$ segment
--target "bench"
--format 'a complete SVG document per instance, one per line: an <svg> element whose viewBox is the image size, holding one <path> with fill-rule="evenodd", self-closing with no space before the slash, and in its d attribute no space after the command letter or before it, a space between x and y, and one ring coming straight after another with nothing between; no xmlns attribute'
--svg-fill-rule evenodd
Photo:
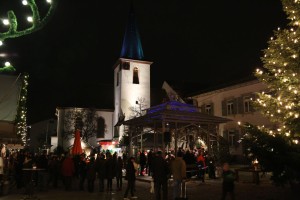
<svg viewBox="0 0 300 200"><path fill-rule="evenodd" d="M235 171L236 181L239 182L239 172L247 172L252 173L252 182L258 185L260 183L260 179L259 174L260 172L264 172L263 171L259 169L255 169L246 167L247 168L241 168L235 169Z"/></svg>

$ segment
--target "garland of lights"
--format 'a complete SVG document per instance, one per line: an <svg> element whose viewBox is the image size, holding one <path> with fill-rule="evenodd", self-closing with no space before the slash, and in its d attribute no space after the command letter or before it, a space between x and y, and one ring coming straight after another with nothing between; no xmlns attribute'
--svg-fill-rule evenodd
<svg viewBox="0 0 300 200"><path fill-rule="evenodd" d="M17 126L17 133L18 137L20 137L24 145L26 145L27 141L27 118L26 120L27 109L26 105L27 99L27 94L28 80L29 76L28 74L24 74L22 81L20 94L20 98L16 117L15 122Z"/></svg>
<svg viewBox="0 0 300 200"><path fill-rule="evenodd" d="M16 17L16 16L12 10L7 11L7 19L3 19L2 21L4 25L9 26L8 30L4 33L0 33L0 46L2 46L5 39L21 37L22 36L30 34L40 29L45 26L45 25L49 20L53 14L55 9L57 5L57 0L46 0L46 2L50 4L49 10L48 11L46 15L41 19L39 12L38 6L36 5L35 0L22 0L22 4L25 6L29 6L31 10L32 14L32 16L27 17L27 21L33 23L30 27L23 30L18 31L18 21ZM15 69L9 62L5 62L5 66L1 68L0 67L0 72L8 72L15 71Z"/></svg>

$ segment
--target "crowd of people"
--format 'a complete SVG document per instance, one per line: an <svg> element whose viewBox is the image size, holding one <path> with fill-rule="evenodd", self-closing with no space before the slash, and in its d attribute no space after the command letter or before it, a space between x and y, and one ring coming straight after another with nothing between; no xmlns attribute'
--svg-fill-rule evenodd
<svg viewBox="0 0 300 200"><path fill-rule="evenodd" d="M183 186L185 181L189 176L190 169L196 170L198 178L203 181L205 173L208 172L210 178L215 178L215 169L213 161L206 153L203 149L197 150L178 150L176 156L171 152L154 151L151 149L148 151L141 151L132 157L128 157L126 153L121 156L116 152L104 151L96 154L92 154L88 156L84 154L74 156L69 153L59 155L49 154L45 151L39 154L34 155L25 151L18 151L5 156L1 155L0 163L3 167L0 166L0 182L3 181L4 174L16 183L16 187L20 189L24 188L25 193L29 190L28 183L33 180L31 172L23 169L34 168L43 169L34 176L34 184L39 191L47 190L52 187L55 188L62 187L67 191L74 189L85 190L91 193L98 189L99 192L110 192L114 190L119 191L124 190L124 199L127 200L130 192L131 198L136 198L135 180L137 176L151 176L154 181L154 193L157 200L163 199L164 200L168 199L168 179L173 178L173 190L172 197L175 199L181 195ZM127 181L126 188L122 188L124 179ZM116 188L112 187L114 180L116 184ZM100 185L95 186L95 182Z"/></svg>

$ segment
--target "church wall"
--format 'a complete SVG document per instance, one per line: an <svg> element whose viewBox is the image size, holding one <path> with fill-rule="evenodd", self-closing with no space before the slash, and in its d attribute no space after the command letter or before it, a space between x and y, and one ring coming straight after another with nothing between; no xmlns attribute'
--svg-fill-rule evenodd
<svg viewBox="0 0 300 200"><path fill-rule="evenodd" d="M69 149L73 144L74 140L74 138L65 139L64 136L64 132L68 131L74 131L75 133L75 126L70 127L68 130L67 123L66 114L71 111L82 110L87 109L89 108L76 108L72 107L70 108L57 108L57 138L53 137L51 140L55 143L51 145L56 145L51 148L52 152L57 146L62 146L65 150ZM98 141L101 140L111 140L113 137L113 111L111 110L104 110L96 109L96 115L95 113L94 124L96 121L99 117L103 118L105 122L105 126L104 137L102 138L97 138L96 135L96 130L95 133L95 137L92 137L88 139L89 144L93 147L98 147L99 145ZM83 149L85 144L83 143L82 142ZM75 124L75 120L73 123ZM97 124L96 124L96 128L97 128Z"/></svg>

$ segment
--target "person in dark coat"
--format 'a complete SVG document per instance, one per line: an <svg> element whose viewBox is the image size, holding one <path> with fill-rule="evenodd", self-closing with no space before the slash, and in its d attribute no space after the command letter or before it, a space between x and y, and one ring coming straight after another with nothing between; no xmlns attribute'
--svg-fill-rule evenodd
<svg viewBox="0 0 300 200"><path fill-rule="evenodd" d="M41 155L38 156L36 162L36 167L44 170L38 172L38 189L39 191L43 191L46 190L46 182L48 178L48 161L47 152L48 151L44 150Z"/></svg>
<svg viewBox="0 0 300 200"><path fill-rule="evenodd" d="M93 155L90 159L89 163L87 165L87 176L88 186L88 190L89 192L93 192L94 190L94 183L96 178L96 174L95 159Z"/></svg>
<svg viewBox="0 0 300 200"><path fill-rule="evenodd" d="M153 152L151 148L147 155L147 170L148 176L151 176L152 170L152 166Z"/></svg>
<svg viewBox="0 0 300 200"><path fill-rule="evenodd" d="M134 157L130 157L127 163L126 170L126 174L125 178L127 181L127 186L126 190L124 194L124 200L130 200L126 197L128 196L129 189L131 193L131 197L134 198L135 186L136 175L136 171L133 164L135 161Z"/></svg>
<svg viewBox="0 0 300 200"><path fill-rule="evenodd" d="M101 154L98 154L96 161L96 170L98 175L99 183L99 192L103 192L104 190L104 179L106 178L105 165L106 159L105 161L105 156L102 152Z"/></svg>
<svg viewBox="0 0 300 200"><path fill-rule="evenodd" d="M55 188L57 188L58 184L58 180L60 172L59 173L60 169L58 158L56 155L53 155L50 160L49 162L48 169L48 173L49 173L47 185L48 187L51 182L53 184L51 185Z"/></svg>
<svg viewBox="0 0 300 200"><path fill-rule="evenodd" d="M223 179L222 188L222 200L225 200L227 193L229 193L231 197L231 200L233 200L235 199L234 192L234 185L235 175L233 171L229 169L229 165L228 163L224 163L223 166L223 171L222 175Z"/></svg>
<svg viewBox="0 0 300 200"><path fill-rule="evenodd" d="M112 179L114 178L114 174L115 168L113 158L110 152L107 152L106 155L105 169L107 182L107 191L110 192L112 191Z"/></svg>
<svg viewBox="0 0 300 200"><path fill-rule="evenodd" d="M78 166L78 170L79 182L79 188L80 190L84 190L84 184L87 174L87 165L86 161L85 154L81 154L80 159Z"/></svg>
<svg viewBox="0 0 300 200"><path fill-rule="evenodd" d="M157 151L156 155L153 160L153 174L152 176L154 180L155 199L157 200L161 200L161 191L162 189L163 196L163 200L167 200L168 198L168 178L170 173L170 169L165 159L164 159L161 151Z"/></svg>
<svg viewBox="0 0 300 200"><path fill-rule="evenodd" d="M123 162L122 158L119 156L117 160L116 170L116 174L117 188L118 191L122 190L122 176Z"/></svg>
<svg viewBox="0 0 300 200"><path fill-rule="evenodd" d="M144 152L143 149L140 153L140 176L144 176L143 172L146 164L146 157Z"/></svg>

